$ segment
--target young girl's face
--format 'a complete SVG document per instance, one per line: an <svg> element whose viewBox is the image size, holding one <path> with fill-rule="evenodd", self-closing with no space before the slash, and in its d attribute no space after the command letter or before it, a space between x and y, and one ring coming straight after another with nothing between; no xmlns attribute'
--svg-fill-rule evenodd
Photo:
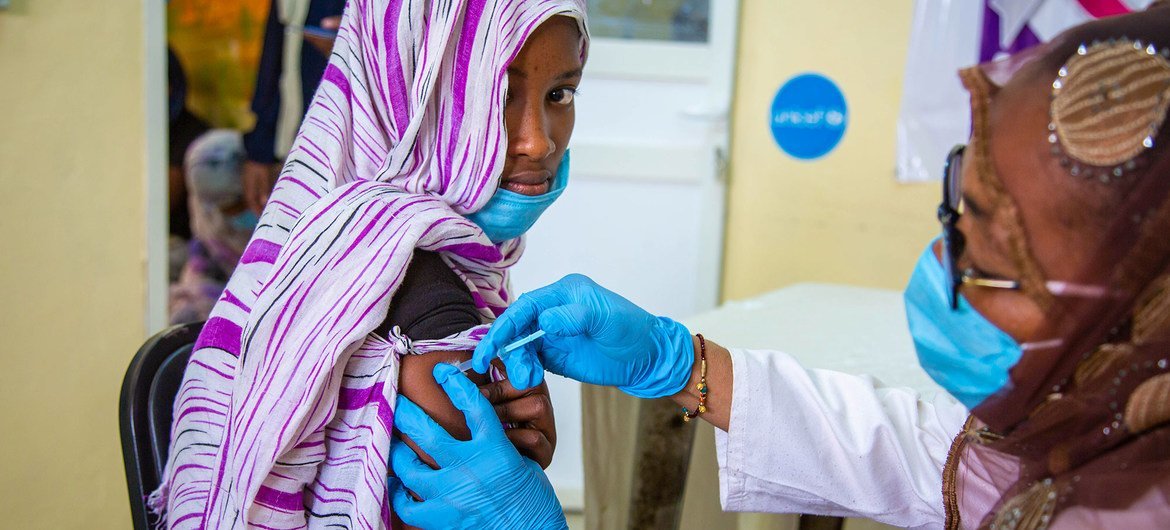
<svg viewBox="0 0 1170 530"><path fill-rule="evenodd" d="M543 23L532 33L519 53L507 69L508 83L505 117L508 140L507 156L499 188L526 195L540 195L548 192L571 136L575 120L574 99L582 71L580 32L576 21L568 17L556 16Z"/></svg>

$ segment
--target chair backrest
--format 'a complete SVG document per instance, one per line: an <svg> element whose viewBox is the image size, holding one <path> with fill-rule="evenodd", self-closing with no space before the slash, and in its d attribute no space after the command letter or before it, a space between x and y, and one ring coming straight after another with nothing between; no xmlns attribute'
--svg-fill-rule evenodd
<svg viewBox="0 0 1170 530"><path fill-rule="evenodd" d="M195 341L204 323L200 322L170 327L150 338L138 351L130 363L123 381L119 407L119 418L121 437L133 522L135 530L150 530L154 527L146 502L147 496L159 486L168 454L174 401Z"/></svg>

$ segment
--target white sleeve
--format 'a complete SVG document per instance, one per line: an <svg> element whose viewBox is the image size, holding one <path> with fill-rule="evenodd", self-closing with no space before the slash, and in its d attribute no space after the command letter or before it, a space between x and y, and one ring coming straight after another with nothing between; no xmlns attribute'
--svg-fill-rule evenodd
<svg viewBox="0 0 1170 530"><path fill-rule="evenodd" d="M903 388L884 388L871 378L824 370L806 370L787 354L768 351L732 350L734 384L729 432L715 429L721 500L724 510L781 513L806 513L867 518L901 527L941 527L945 518L942 496L942 470L953 438L960 430L968 413L964 407L944 394L929 402L920 400L916 392Z"/></svg>

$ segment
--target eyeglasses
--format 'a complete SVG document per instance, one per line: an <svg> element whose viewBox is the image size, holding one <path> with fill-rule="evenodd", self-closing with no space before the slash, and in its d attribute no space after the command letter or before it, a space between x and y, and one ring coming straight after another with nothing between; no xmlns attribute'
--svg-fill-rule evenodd
<svg viewBox="0 0 1170 530"><path fill-rule="evenodd" d="M961 271L958 267L958 260L965 248L965 239L963 234L955 227L962 212L962 161L966 146L961 144L954 146L947 157L943 174L943 196L937 214L943 229L942 263L946 276L945 280L950 291L950 303L952 309L957 309L959 292L960 287L965 284L983 287L1015 290L1020 288L1019 281L983 276L970 267Z"/></svg>

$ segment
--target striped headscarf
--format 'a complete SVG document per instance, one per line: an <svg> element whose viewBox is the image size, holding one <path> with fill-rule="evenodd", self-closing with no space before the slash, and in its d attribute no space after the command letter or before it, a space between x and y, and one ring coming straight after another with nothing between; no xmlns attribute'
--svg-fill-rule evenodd
<svg viewBox="0 0 1170 530"><path fill-rule="evenodd" d="M483 326L441 341L411 341L403 336L379 337L371 332L382 322L415 248L438 252L467 285L487 322L510 303L507 272L524 248L520 238L496 245L462 215L480 209L495 191L504 163L507 141L504 120L507 67L534 29L553 15L564 15L579 21L582 58L587 48L584 0L350 0L329 65L251 242L198 340L176 400L170 454L162 487L151 496L152 509L166 512L170 528L294 528L311 527L380 528L390 525L386 493L387 459L401 354L471 349L484 332Z"/></svg>

